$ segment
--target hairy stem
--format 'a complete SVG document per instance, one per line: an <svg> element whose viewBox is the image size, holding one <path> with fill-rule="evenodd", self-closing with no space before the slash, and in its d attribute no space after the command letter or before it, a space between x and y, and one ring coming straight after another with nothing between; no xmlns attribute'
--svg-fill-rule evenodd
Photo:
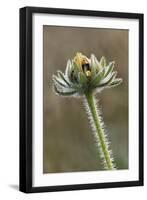
<svg viewBox="0 0 147 200"><path fill-rule="evenodd" d="M86 99L88 108L87 107L92 123L93 128L94 126L95 133L98 138L98 140L99 144L98 144L101 156L103 158L105 166L106 169L110 170L115 169L113 162L113 159L111 154L108 148L108 142L106 137L105 132L102 126L101 118L98 112L94 95L93 96L92 92L89 92L85 94Z"/></svg>

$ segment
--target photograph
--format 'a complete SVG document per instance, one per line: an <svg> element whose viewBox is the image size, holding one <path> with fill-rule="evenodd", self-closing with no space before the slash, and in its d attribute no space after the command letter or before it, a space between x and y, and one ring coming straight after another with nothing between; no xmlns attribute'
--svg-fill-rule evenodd
<svg viewBox="0 0 147 200"><path fill-rule="evenodd" d="M70 172L87 171L128 169L128 66L128 30L109 29L53 26L44 25L43 28L43 173L49 173ZM90 105L91 97L94 105Z"/></svg>

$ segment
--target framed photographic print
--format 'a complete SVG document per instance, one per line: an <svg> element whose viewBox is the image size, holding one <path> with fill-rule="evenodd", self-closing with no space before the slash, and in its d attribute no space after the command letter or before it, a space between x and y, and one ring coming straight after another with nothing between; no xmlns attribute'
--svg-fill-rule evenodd
<svg viewBox="0 0 147 200"><path fill-rule="evenodd" d="M139 186L143 185L143 14L82 10L59 9L54 8L25 7L20 9L20 191L29 193L34 192L45 192L69 190L107 188L118 187Z"/></svg>

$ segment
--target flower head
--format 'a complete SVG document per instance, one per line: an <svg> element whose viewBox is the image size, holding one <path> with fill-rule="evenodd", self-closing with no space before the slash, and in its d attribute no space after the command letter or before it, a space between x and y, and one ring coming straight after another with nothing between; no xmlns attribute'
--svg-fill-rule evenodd
<svg viewBox="0 0 147 200"><path fill-rule="evenodd" d="M65 96L81 96L85 94L90 91L94 92L95 93L102 91L104 88L108 88L113 87L118 85L122 82L122 78L116 78L117 72L113 71L114 67L114 61L107 63L106 64L106 60L103 56L99 62L93 53L90 58L88 58L84 55L81 53L76 53L75 57L71 60L68 60L66 68L65 73L60 72L62 71L57 71L57 76L53 74L54 89L57 94Z"/></svg>

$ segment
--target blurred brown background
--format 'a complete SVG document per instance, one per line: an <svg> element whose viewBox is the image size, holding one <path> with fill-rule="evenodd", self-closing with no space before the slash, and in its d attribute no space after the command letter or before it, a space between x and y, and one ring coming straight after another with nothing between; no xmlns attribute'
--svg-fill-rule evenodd
<svg viewBox="0 0 147 200"><path fill-rule="evenodd" d="M123 83L118 87L102 91L97 97L99 100L99 106L102 113L106 128L107 131L111 140L111 148L113 151L114 158L118 169L124 169L128 168L128 30L105 29L91 28L68 27L48 26L43 26L43 57L44 65L43 63L44 71L43 78L44 82L43 89L44 93L43 98L44 105L43 106L43 122L44 120L43 129L43 136L44 140L43 151L43 172L46 173L55 172L90 171L102 170L98 152L94 143L87 117L82 103L82 99L68 98L59 97L55 95L52 89L52 74L56 74L58 68L64 72L68 58L72 59L77 51L82 53L89 57L92 52L99 60L102 55L106 57L108 61L116 60L115 70L118 71L118 77L123 77Z"/></svg>

